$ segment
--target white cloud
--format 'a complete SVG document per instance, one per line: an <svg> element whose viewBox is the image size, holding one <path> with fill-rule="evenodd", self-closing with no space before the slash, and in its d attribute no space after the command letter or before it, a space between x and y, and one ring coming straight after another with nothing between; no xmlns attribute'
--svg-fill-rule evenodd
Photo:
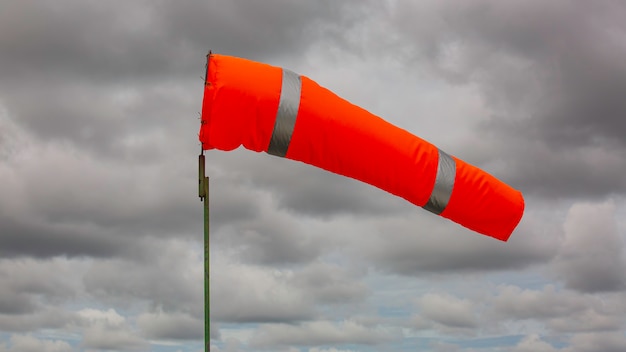
<svg viewBox="0 0 626 352"><path fill-rule="evenodd" d="M310 352L356 352L353 350L342 349L338 349L333 347L332 347L330 348L311 348L307 351Z"/></svg>
<svg viewBox="0 0 626 352"><path fill-rule="evenodd" d="M224 352L243 352L244 350L243 343L239 340L235 338L229 337L224 339L223 343L224 343L223 347L220 348L219 346L215 345L211 345L211 351Z"/></svg>
<svg viewBox="0 0 626 352"><path fill-rule="evenodd" d="M507 285L499 287L498 293L495 297L493 304L495 312L504 317L519 319L535 319L552 318L562 316L567 316L582 311L586 307L589 302L589 298L571 291L559 291L553 286L549 285L540 290L523 289L516 286Z"/></svg>
<svg viewBox="0 0 626 352"><path fill-rule="evenodd" d="M609 352L620 352L626 350L626 337L623 332L602 332L600 333L587 333L574 335L571 339L571 350L577 352L594 352L598 351Z"/></svg>
<svg viewBox="0 0 626 352"><path fill-rule="evenodd" d="M316 321L304 323L298 325L278 324L265 324L260 327L258 331L250 340L250 346L258 348L271 349L275 346L300 346L323 345L354 344L375 345L390 341L399 338L399 331L393 329L388 330L380 326L368 327L349 320L338 323L326 321Z"/></svg>
<svg viewBox="0 0 626 352"><path fill-rule="evenodd" d="M88 322L88 324L102 324L114 327L118 327L123 325L126 323L126 319L115 311L114 309L109 309L105 311L96 309L89 308L85 308L77 312L77 314Z"/></svg>
<svg viewBox="0 0 626 352"><path fill-rule="evenodd" d="M137 323L138 327L146 337L159 340L167 340L172 339L177 340L202 339L204 335L204 323L203 319L199 319L183 313L166 313L162 311L152 313L146 313L140 314L137 318ZM216 327L212 327L211 331L217 333Z"/></svg>
<svg viewBox="0 0 626 352"><path fill-rule="evenodd" d="M81 346L87 348L110 350L145 350L148 346L148 342L138 336L135 331L129 329L129 326L115 327L99 324L81 330L82 336Z"/></svg>
<svg viewBox="0 0 626 352"><path fill-rule="evenodd" d="M550 344L542 340L541 337L535 334L533 334L524 337L510 352L555 352L560 351L554 347Z"/></svg>
<svg viewBox="0 0 626 352"><path fill-rule="evenodd" d="M624 328L626 322L624 306L621 302L623 294L617 293L612 293L601 296L595 296L565 289L559 290L551 285L546 285L540 290L523 289L516 286L507 285L499 287L498 293L492 300L490 314L495 321L500 322L525 320L529 322L539 323L554 332L559 333L573 333L595 331L615 331Z"/></svg>
<svg viewBox="0 0 626 352"><path fill-rule="evenodd" d="M9 344L0 345L0 352L72 352L76 351L66 341L46 339L41 339L29 334L24 335L18 334L13 334L10 338Z"/></svg>
<svg viewBox="0 0 626 352"><path fill-rule="evenodd" d="M613 307L612 304L606 304L598 307L598 301L594 306L589 307L576 314L554 318L548 321L547 327L554 331L563 332L582 332L605 331L617 331L625 327L626 319L622 316L623 312L617 307Z"/></svg>
<svg viewBox="0 0 626 352"><path fill-rule="evenodd" d="M135 328L129 324L126 318L113 309L101 310L89 308L85 308L76 313L84 320L81 329L82 337L81 346L88 348L117 350L121 349L134 350L144 350L148 345L147 341L138 336Z"/></svg>
<svg viewBox="0 0 626 352"><path fill-rule="evenodd" d="M446 327L453 328L467 328L472 329L477 326L478 322L475 310L476 304L467 299L462 299L446 294L426 294L418 299L418 304L420 312L420 316L433 321Z"/></svg>
<svg viewBox="0 0 626 352"><path fill-rule="evenodd" d="M313 317L313 302L307 300L303 294L292 286L289 282L293 274L293 270L276 270L272 272L253 266L225 262L214 265L212 279L214 288L212 294L213 302L224 302L214 306L212 313L214 317L221 321L238 322L296 321Z"/></svg>
<svg viewBox="0 0 626 352"><path fill-rule="evenodd" d="M24 314L0 314L0 329L9 332L21 332L25 333L39 331L42 329L65 329L75 324L78 319L74 313L61 307L55 307L54 305L42 306L35 312Z"/></svg>

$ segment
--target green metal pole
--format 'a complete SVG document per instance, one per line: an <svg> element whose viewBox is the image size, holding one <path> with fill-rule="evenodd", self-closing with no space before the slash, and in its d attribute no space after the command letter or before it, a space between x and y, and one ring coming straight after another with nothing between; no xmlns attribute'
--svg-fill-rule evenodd
<svg viewBox="0 0 626 352"><path fill-rule="evenodd" d="M199 156L199 193L200 199L204 201L204 285L204 319L205 329L204 333L205 341L205 352L210 352L210 259L210 246L209 235L210 231L209 190L209 178L205 174L205 163L204 150L201 146L201 153ZM205 77L205 86L207 85L209 62L211 54L210 50L207 55L207 59Z"/></svg>
<svg viewBox="0 0 626 352"><path fill-rule="evenodd" d="M209 177L205 177L205 157L201 154L199 157L199 193L200 199L204 201L204 281L204 311L205 329L204 333L205 341L205 351L210 352L210 276L209 251L210 247L209 242L209 226L210 222L209 201Z"/></svg>
<svg viewBox="0 0 626 352"><path fill-rule="evenodd" d="M205 351L210 351L210 275L209 252L210 247L209 242L209 225L210 221L209 202L209 178L205 177L204 181L205 185L206 195L204 201L204 276L205 286L204 290L205 304Z"/></svg>

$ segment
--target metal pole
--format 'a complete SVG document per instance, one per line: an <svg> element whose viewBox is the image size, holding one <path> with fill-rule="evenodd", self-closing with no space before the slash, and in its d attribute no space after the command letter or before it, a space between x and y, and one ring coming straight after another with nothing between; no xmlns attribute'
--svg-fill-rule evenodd
<svg viewBox="0 0 626 352"><path fill-rule="evenodd" d="M209 253L210 246L209 243L209 226L210 222L209 201L209 177L205 177L205 158L202 153L199 157L199 196L202 202L204 201L204 277L204 311L205 329L204 333L205 347L206 352L210 352L210 276Z"/></svg>
<svg viewBox="0 0 626 352"><path fill-rule="evenodd" d="M204 202L203 206L204 210L204 321L205 327L204 332L205 348L205 352L210 352L210 263L210 243L209 239L210 229L209 192L209 178L205 174L205 163L204 150L201 146L201 153L199 156L199 194L200 200ZM211 51L209 51L207 55L207 61L205 69L205 86L207 85L209 65Z"/></svg>

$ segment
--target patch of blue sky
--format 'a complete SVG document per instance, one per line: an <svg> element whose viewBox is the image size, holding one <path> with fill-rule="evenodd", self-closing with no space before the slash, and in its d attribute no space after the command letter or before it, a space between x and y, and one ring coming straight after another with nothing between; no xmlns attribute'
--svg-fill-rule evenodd
<svg viewBox="0 0 626 352"><path fill-rule="evenodd" d="M154 342L150 344L150 351L155 352L171 352L175 351L178 352L195 352L204 350L204 341L187 341L185 342Z"/></svg>
<svg viewBox="0 0 626 352"><path fill-rule="evenodd" d="M525 335L501 335L503 336L487 337L467 339L449 339L445 342L460 346L462 350L468 348L481 349L485 349L499 347L512 347L518 344L522 339Z"/></svg>
<svg viewBox="0 0 626 352"><path fill-rule="evenodd" d="M498 286L501 285L509 285L516 286L522 289L535 290L542 290L547 285L557 285L554 281L542 274L541 270L528 269L523 271L503 271L486 274L486 280L492 285Z"/></svg>

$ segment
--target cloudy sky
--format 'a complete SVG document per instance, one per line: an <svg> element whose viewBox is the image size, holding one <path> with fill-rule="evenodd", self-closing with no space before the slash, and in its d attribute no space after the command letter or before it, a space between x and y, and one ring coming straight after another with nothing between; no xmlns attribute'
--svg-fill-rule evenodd
<svg viewBox="0 0 626 352"><path fill-rule="evenodd" d="M449 153L484 169L525 193L526 215L508 243L481 236L375 188L292 161L243 150L207 153L207 170L211 180L211 252L212 346L214 351L345 352L365 351L626 352L626 5L619 1L503 1L491 0L361 1L305 0L155 1L4 0L0 5L0 352L135 351L197 352L203 349L202 207L197 195L198 134L206 51L234 55L287 68L310 77L350 101L427 140Z"/></svg>

